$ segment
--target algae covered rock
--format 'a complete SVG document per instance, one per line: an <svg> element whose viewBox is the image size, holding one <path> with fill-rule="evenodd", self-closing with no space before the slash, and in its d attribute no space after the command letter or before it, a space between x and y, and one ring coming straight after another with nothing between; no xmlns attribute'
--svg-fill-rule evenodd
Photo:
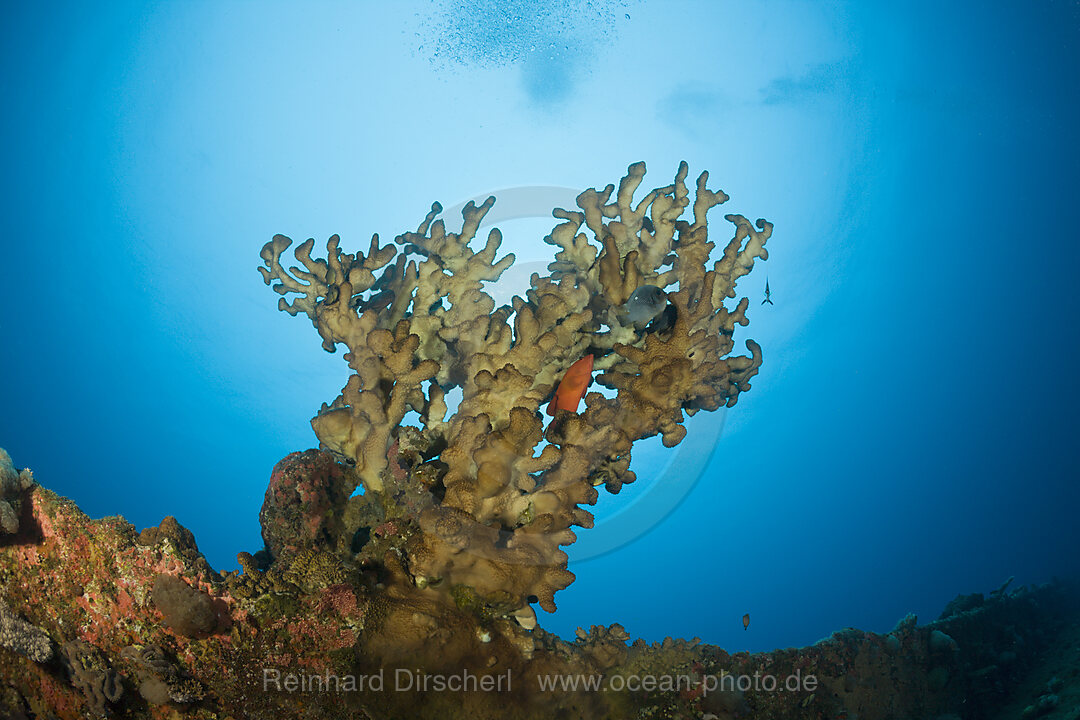
<svg viewBox="0 0 1080 720"><path fill-rule="evenodd" d="M16 470L9 455L4 449L0 448L0 534L16 534L19 529L19 518L21 506L20 498L23 492L33 485L33 477L28 468L21 471Z"/></svg>
<svg viewBox="0 0 1080 720"><path fill-rule="evenodd" d="M274 467L259 516L264 543L273 558L287 557L307 549L333 549L341 532L339 514L357 485L350 481L345 467L328 452L312 449L290 454Z"/></svg>
<svg viewBox="0 0 1080 720"><path fill-rule="evenodd" d="M52 656L53 652L52 643L46 632L20 618L0 598L0 646L18 653L38 663L47 662Z"/></svg>
<svg viewBox="0 0 1080 720"><path fill-rule="evenodd" d="M217 626L217 617L212 598L207 594L190 586L180 578L167 574L159 574L155 579L152 592L154 604L162 614L166 623L169 627L182 635L194 637L211 632Z"/></svg>
<svg viewBox="0 0 1080 720"><path fill-rule="evenodd" d="M118 702L123 694L123 685L120 677L96 648L82 640L73 640L64 644L61 653L61 658L70 678L71 684L83 694L88 708L94 715L103 716L109 714L109 706Z"/></svg>

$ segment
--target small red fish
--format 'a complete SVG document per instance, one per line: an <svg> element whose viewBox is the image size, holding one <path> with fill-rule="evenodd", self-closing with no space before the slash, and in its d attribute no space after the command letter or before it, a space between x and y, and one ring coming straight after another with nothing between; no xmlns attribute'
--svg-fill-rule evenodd
<svg viewBox="0 0 1080 720"><path fill-rule="evenodd" d="M592 380L592 374L594 355L588 354L573 364L566 372L545 412L550 416L555 416L557 408L576 412L579 404Z"/></svg>

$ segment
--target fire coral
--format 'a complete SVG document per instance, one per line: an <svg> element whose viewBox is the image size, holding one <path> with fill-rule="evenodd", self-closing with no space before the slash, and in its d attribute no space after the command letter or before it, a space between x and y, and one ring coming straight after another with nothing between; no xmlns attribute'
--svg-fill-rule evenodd
<svg viewBox="0 0 1080 720"><path fill-rule="evenodd" d="M352 374L339 396L311 420L322 446L350 465L351 489L364 488L342 516L398 518L394 557L384 558L406 582L459 604L476 605L498 616L529 614L528 601L554 612L554 594L574 580L562 548L577 539L571 527L591 528L594 516L581 506L595 503L599 484L613 494L635 478L629 467L633 442L659 434L668 448L685 437L684 414L733 406L763 362L759 345L747 339L748 356L732 355L735 325L748 325L746 297L729 310L724 304L757 258L765 259L773 224L731 213L724 217L735 227L720 259L707 266L714 243L708 239L707 212L729 196L706 188L708 173L698 176L692 208L684 161L671 184L633 198L645 175L645 163L632 164L618 186L586 190L577 197L578 210L554 209L558 223L544 241L558 249L545 277L534 273L524 295L497 309L482 283L496 280L515 261L512 253L496 259L502 237L493 228L481 250L468 247L495 198L464 207L461 232L448 232L436 202L415 232L402 233L386 246L374 235L367 252L343 253L337 234L328 239L326 259L312 258L312 238L293 252L301 266L285 271L280 258L293 241L279 234L261 249L263 280L281 295L279 310L308 316L330 353L341 343ZM616 391L615 398L589 392L581 414L560 410L546 430L539 410L569 366L588 353L595 355L599 384ZM621 322L618 310L642 284L665 289L676 318L671 326L651 332ZM358 521L343 528L339 552L362 530ZM449 416L446 397L453 388L461 388L461 401ZM410 410L419 414L419 427L402 423Z"/></svg>

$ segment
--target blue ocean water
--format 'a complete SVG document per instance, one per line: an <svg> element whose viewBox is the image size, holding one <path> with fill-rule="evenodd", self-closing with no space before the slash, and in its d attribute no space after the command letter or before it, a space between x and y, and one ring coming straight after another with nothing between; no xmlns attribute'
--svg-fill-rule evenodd
<svg viewBox="0 0 1080 720"><path fill-rule="evenodd" d="M190 529L216 569L234 569L236 552L261 547L257 515L271 467L287 453L317 445L308 420L348 377L341 355L327 355L306 320L285 316L255 271L260 247L275 233L321 241L338 232L349 251L416 227L435 199L448 206L496 189L604 187L645 159L647 188L669 184L681 159L732 197L710 216L715 239L725 239L724 211L775 222L769 258L738 286L751 299L750 326L735 334L762 343L766 361L751 390L721 418L693 418L688 427L716 441L675 460L655 443L635 453L639 482L597 504L598 526L568 550L577 581L555 597L560 609L540 624L568 636L577 625L621 622L634 637L698 636L733 651L804 645L847 625L883 632L910 610L929 621L956 594L1077 572L1076 331L1078 41L1080 5L1050 0L1037 3L686 2L480 3L126 3L5 6L0 16L6 169L2 199L5 298L0 316L0 445L43 484L74 499L91 516L121 514L141 528L172 514ZM544 221L508 219L507 246L532 263L545 258ZM628 532L619 510L658 507L666 484L679 484L682 500ZM760 305L767 274L775 305Z"/></svg>

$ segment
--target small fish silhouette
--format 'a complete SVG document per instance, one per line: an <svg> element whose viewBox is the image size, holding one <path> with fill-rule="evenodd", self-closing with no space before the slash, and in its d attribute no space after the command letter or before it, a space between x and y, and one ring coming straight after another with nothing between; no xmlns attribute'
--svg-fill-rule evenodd
<svg viewBox="0 0 1080 720"><path fill-rule="evenodd" d="M765 297L761 304L769 303L770 305L774 304L770 298L771 292L770 293L768 277L766 281L765 292Z"/></svg>
<svg viewBox="0 0 1080 720"><path fill-rule="evenodd" d="M746 628L747 630L750 623L750 615L751 614L747 613L743 615L742 621L745 632Z"/></svg>

